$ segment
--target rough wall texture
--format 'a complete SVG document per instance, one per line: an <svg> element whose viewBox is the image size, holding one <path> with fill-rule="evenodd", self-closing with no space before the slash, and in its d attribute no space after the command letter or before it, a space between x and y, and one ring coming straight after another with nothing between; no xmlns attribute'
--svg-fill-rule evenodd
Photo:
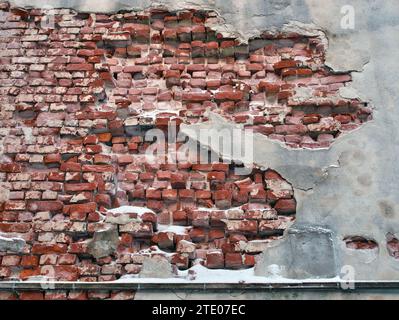
<svg viewBox="0 0 399 320"><path fill-rule="evenodd" d="M43 290L41 291L28 291L6 292L0 292L0 300L33 300L37 301L42 300L73 300L77 301L86 300L135 300L135 291L109 291L105 290L101 291L92 291L60 290Z"/></svg>
<svg viewBox="0 0 399 320"><path fill-rule="evenodd" d="M248 202L262 203L267 212L275 212L278 201L268 198L268 173L263 171L271 167L281 186L284 177L293 187L289 214L295 213L294 191L297 204L296 225L286 232L286 237L270 242L256 266L256 274L269 275L270 265L284 266L282 274L292 278L330 277L339 274L342 266L349 265L355 269L357 279L394 280L398 276L397 169L393 161L397 156L394 106L398 99L393 83L397 83L393 54L399 49L394 35L398 33L396 16L399 8L393 0L382 3L351 1L357 11L356 30L340 30L339 10L347 1L256 1L247 6L205 1L194 5L184 2L134 3L60 2L52 6L73 7L89 13L167 5L169 9L215 9L225 20L221 23L212 14L210 24L202 11L193 15L184 12L174 18L158 9L151 20L149 14L112 16L80 14L55 29L37 33L26 26L26 11L15 11L4 25L13 40L2 53L15 52L3 58L5 107L4 210L7 221L3 223L8 239L3 241L5 248L19 251L18 238L25 233L24 253L11 254L9 259L15 265L2 265L6 277L20 277L22 256L30 256L30 246L42 231L44 242L55 243L50 234L63 234L67 225L76 238L62 240L60 245L68 257L76 255L68 268L59 267L61 278L70 271L79 278L82 262L95 267L85 276L88 279L114 279L120 272L100 276L99 267L115 266L111 258L99 259L80 253L67 252L71 248L62 244L91 238L101 222L85 220L94 215L92 210L134 203L153 207L157 211L164 192L153 191L153 184L141 180L147 173L136 169L137 177L128 176L126 188L112 194L113 186L104 170L122 171L133 164L146 145L137 136L137 128L165 127L171 117L179 123L181 131L191 136L199 129L235 130L234 122L256 128L254 159L257 169L249 174L250 181L263 194L262 201L247 198L241 203L232 195L238 188L234 175L224 174L223 187L212 185L215 176L228 173L226 167L223 170L183 167L166 169L190 174L204 173L205 190L173 188L168 178L154 189L178 189L179 203L188 201L194 208L205 203L217 206L219 190L233 200L222 204L223 208ZM227 226L215 229L223 233L222 241L212 240L209 248L209 232L196 242L226 266L228 252L221 244L232 240ZM55 211L40 219L55 219L47 226L50 230L31 230L40 200L50 200L56 207L43 210ZM51 170L63 176L61 181L47 182L50 172L32 178L27 168L42 171L46 152ZM251 220L256 222L256 231L243 240L277 239L258 232L263 218ZM146 247L153 242L176 246L176 234L161 241L158 236L144 241ZM364 106L366 101L375 107L372 120L357 131L339 136L371 118L371 109ZM202 230L205 223L202 215L197 223L188 211L186 223ZM209 145L210 149L222 159L233 158L217 145ZM77 194L77 220L72 221L69 202ZM129 193L129 183L141 185L141 198ZM244 267L247 253L234 247L241 259L232 267ZM125 236L127 247L139 249L135 237ZM28 276L42 273L41 267L27 266ZM161 222L176 222L164 213L158 216ZM199 204L196 191L209 191ZM338 138L328 150L307 150L311 148L328 147L331 140ZM180 268L189 266L186 258L175 262ZM107 161L102 157L97 164L95 158L102 154L112 156ZM59 156L51 149L65 144ZM326 250L319 251L317 245L323 240ZM273 225L279 238L283 228ZM21 174L26 180L9 181ZM207 140L198 139L202 146L209 146ZM91 199L100 194L104 203ZM150 175L159 169L144 168ZM248 41L248 46L240 45L236 40ZM236 221L250 221L243 215ZM43 55L27 53L44 50ZM268 107L279 108L274 115ZM26 199L28 193L40 198ZM18 144L31 150L18 150ZM36 252L34 259L46 253ZM9 190L15 184L20 190ZM69 19L67 10L61 12ZM112 172L108 177L120 176Z"/></svg>
<svg viewBox="0 0 399 320"><path fill-rule="evenodd" d="M233 114L235 109L248 110L253 102L259 109L264 109L267 96L282 105L270 105L271 119L264 115L267 111L257 111L255 126L273 131L275 127L258 124L268 122L276 124L276 130L299 143L304 135L313 142L310 134L325 136L327 144L342 127L352 121L355 127L364 113L353 99L354 114L323 117L319 114L291 111L284 103L296 86L280 80L289 77L302 83L314 82L314 98L328 107L335 103L348 110L353 100L335 100L327 97L351 78L347 75L331 76L315 62L323 63L316 51L317 41L292 34L283 42L263 40L252 53L247 46L238 48L233 40L217 39L215 33L205 28L209 13L190 11L173 14L161 11L109 15L101 14L78 14L68 9L56 10L54 28L43 28L41 22L45 16L41 10L10 9L4 4L3 18L2 97L3 160L1 164L2 186L8 193L8 200L2 203L0 231L4 233L4 238L21 237L27 243L14 254L1 254L1 276L5 279L26 279L38 275L50 275L57 280L110 281L126 274L139 272L146 256L161 255L151 245L177 253L166 257L180 269L190 268L193 260L202 261L209 268L238 268L254 266L254 254L261 252L271 239L281 235L293 219L296 208L292 187L275 172L254 169L247 176L234 174L234 166L221 162L202 164L191 158L169 159L180 152L180 143L165 141L166 148L152 164L145 156L146 149L160 143L145 142L145 132L154 127L169 131L167 126L171 121L177 124L204 121L205 110L217 110L226 115ZM143 206L147 212L138 213L132 208L119 212L106 211L123 205ZM165 225L193 226L179 232L159 229L158 221ZM303 57L305 66L301 67L295 57ZM244 111L242 115L247 120L251 111ZM240 55L242 61L234 63ZM176 150L168 150L171 144Z"/></svg>

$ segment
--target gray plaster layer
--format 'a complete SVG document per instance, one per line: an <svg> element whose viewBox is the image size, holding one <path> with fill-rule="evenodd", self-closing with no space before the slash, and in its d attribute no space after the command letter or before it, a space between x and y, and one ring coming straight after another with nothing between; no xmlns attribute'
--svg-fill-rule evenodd
<svg viewBox="0 0 399 320"><path fill-rule="evenodd" d="M8 251L13 252L22 252L24 247L26 243L24 239L19 238L15 237L5 237L0 235L0 252L4 252Z"/></svg>
<svg viewBox="0 0 399 320"><path fill-rule="evenodd" d="M152 257L146 257L143 262L142 266L142 270L140 271L139 276L145 278L169 278L174 277L173 268L170 262L165 258L161 256L156 256Z"/></svg>
<svg viewBox="0 0 399 320"><path fill-rule="evenodd" d="M247 1L219 0L177 1L173 0L157 1L112 1L104 0L72 1L61 0L48 2L55 7L71 7L79 10L109 12L124 9L143 9L160 6L173 10L185 8L213 9L224 19L216 29L226 34L236 36L244 41L261 33L265 30L281 29L293 23L313 24L324 31L329 41L326 63L336 71L348 70L353 71L354 80L352 86L363 100L370 101L374 108L374 120L356 131L338 139L329 150L290 150L257 134L254 139L254 160L258 165L278 170L294 187L298 203L297 224L304 226L322 226L332 231L338 267L348 264L355 266L357 279L399 279L399 261L389 256L386 247L386 236L388 232L399 233L399 168L398 164L399 114L397 109L399 98L397 87L399 79L397 56L399 49L399 2L395 0L340 0L334 1L322 0L261 0ZM361 235L375 240L380 246L373 259L358 258L341 243L344 236ZM209 123L184 128L185 130L216 129L230 130L235 126L213 115ZM355 29L341 29L341 5L352 5L355 10ZM13 0L16 5L42 7L46 2L42 0Z"/></svg>
<svg viewBox="0 0 399 320"><path fill-rule="evenodd" d="M94 234L93 239L91 239L88 245L88 252L92 255L97 259L108 256L113 253L114 253L117 248L119 241L119 235L116 227L112 227L105 230L96 231Z"/></svg>
<svg viewBox="0 0 399 320"><path fill-rule="evenodd" d="M322 228L308 227L290 228L283 239L273 242L270 247L266 249L258 259L258 262L255 267L255 274L262 276L270 276L279 275L291 279L320 278L334 278L337 274L334 247L331 232Z"/></svg>

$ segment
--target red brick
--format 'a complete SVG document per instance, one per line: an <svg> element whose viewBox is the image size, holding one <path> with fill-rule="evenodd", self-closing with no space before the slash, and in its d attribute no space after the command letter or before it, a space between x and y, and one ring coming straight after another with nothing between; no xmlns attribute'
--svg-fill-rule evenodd
<svg viewBox="0 0 399 320"><path fill-rule="evenodd" d="M222 91L215 93L215 99L220 100L230 100L239 101L243 99L244 97L244 92L240 91Z"/></svg>
<svg viewBox="0 0 399 320"><path fill-rule="evenodd" d="M333 118L343 124L346 124L351 122L351 120L352 120L350 115L338 115Z"/></svg>
<svg viewBox="0 0 399 320"><path fill-rule="evenodd" d="M60 154L46 154L44 157L44 163L47 164L59 163L63 160L62 159Z"/></svg>
<svg viewBox="0 0 399 320"><path fill-rule="evenodd" d="M4 204L4 210L16 211L20 210L24 210L25 208L25 202L23 201L18 201L14 200L14 201L9 200L11 201L6 201Z"/></svg>
<svg viewBox="0 0 399 320"><path fill-rule="evenodd" d="M239 269L243 267L243 261L242 257L240 253L226 253L225 258L225 262L226 268L233 269Z"/></svg>
<svg viewBox="0 0 399 320"><path fill-rule="evenodd" d="M225 181L225 174L224 172L216 171L211 171L213 172L209 172L207 176L208 180L213 180L222 182Z"/></svg>
<svg viewBox="0 0 399 320"><path fill-rule="evenodd" d="M295 199L279 199L276 203L274 208L276 209L279 214L292 214L296 212L296 203Z"/></svg>
<svg viewBox="0 0 399 320"><path fill-rule="evenodd" d="M65 173L61 172L50 172L48 176L48 180L50 181L54 181L63 182L65 178Z"/></svg>
<svg viewBox="0 0 399 320"><path fill-rule="evenodd" d="M231 206L232 194L232 192L228 190L217 190L219 191L215 191L213 197L215 201L216 206L219 208L226 208Z"/></svg>
<svg viewBox="0 0 399 320"><path fill-rule="evenodd" d="M59 256L58 260L58 264L63 265L71 265L75 264L77 260L77 256L74 254L67 253Z"/></svg>
<svg viewBox="0 0 399 320"><path fill-rule="evenodd" d="M158 190L148 189L146 191L146 198L151 199L156 199L160 200L162 198L162 194L161 191Z"/></svg>
<svg viewBox="0 0 399 320"><path fill-rule="evenodd" d="M56 212L61 211L63 207L63 203L60 201L33 201L28 203L28 210L35 212L42 211L47 211Z"/></svg>
<svg viewBox="0 0 399 320"><path fill-rule="evenodd" d="M277 134L305 134L308 130L306 126L304 125L298 124L300 125L277 125L275 128Z"/></svg>
<svg viewBox="0 0 399 320"><path fill-rule="evenodd" d="M67 292L65 291L47 291L46 293L45 291L45 295L44 299L47 300L66 300L67 298Z"/></svg>
<svg viewBox="0 0 399 320"><path fill-rule="evenodd" d="M196 227L208 227L209 225L209 213L208 211L196 210L192 212L192 225Z"/></svg>
<svg viewBox="0 0 399 320"><path fill-rule="evenodd" d="M82 167L82 171L85 172L94 172L98 173L109 172L114 173L115 171L115 170L114 166L110 165L83 165Z"/></svg>
<svg viewBox="0 0 399 320"><path fill-rule="evenodd" d="M169 249L174 248L174 234L170 232L159 232L153 236L151 240L152 242L156 243L159 247L160 248L164 249L165 248Z"/></svg>
<svg viewBox="0 0 399 320"><path fill-rule="evenodd" d="M3 291L5 292L0 292L0 300L17 300L17 295L13 292L9 292Z"/></svg>
<svg viewBox="0 0 399 320"><path fill-rule="evenodd" d="M68 300L86 300L88 299L86 291L70 291L68 294Z"/></svg>
<svg viewBox="0 0 399 320"><path fill-rule="evenodd" d="M36 267L32 269L27 269L20 271L19 276L20 279L22 280L26 280L30 278L31 277L35 276L39 276L40 274L40 268L37 267L36 269Z"/></svg>
<svg viewBox="0 0 399 320"><path fill-rule="evenodd" d="M205 266L210 269L223 269L224 267L224 255L222 251L218 251L217 250L209 252L206 255Z"/></svg>
<svg viewBox="0 0 399 320"><path fill-rule="evenodd" d="M32 253L35 254L40 254L59 253L66 253L67 249L67 245L63 244L43 244L35 243L32 248Z"/></svg>
<svg viewBox="0 0 399 320"><path fill-rule="evenodd" d="M121 165L126 165L132 163L134 160L133 156L129 155L121 155L119 156L118 157L118 163Z"/></svg>
<svg viewBox="0 0 399 320"><path fill-rule="evenodd" d="M87 243L83 242L74 242L76 243L72 243L69 245L69 249L68 252L71 253L80 254L87 253Z"/></svg>
<svg viewBox="0 0 399 320"><path fill-rule="evenodd" d="M86 136L83 140L83 144L85 145L90 144L97 144L98 142L98 137L95 135L88 135L90 136Z"/></svg>
<svg viewBox="0 0 399 320"><path fill-rule="evenodd" d="M225 233L223 229L211 229L208 234L208 240L211 241L215 240L216 239L224 239L225 237Z"/></svg>
<svg viewBox="0 0 399 320"><path fill-rule="evenodd" d="M177 268L181 270L184 270L188 268L189 264L189 259L186 255L180 254L175 254L172 256L171 263L175 265L176 265Z"/></svg>
<svg viewBox="0 0 399 320"><path fill-rule="evenodd" d="M0 165L0 172L12 173L16 173L21 172L21 168L20 164L14 163L3 163L1 164Z"/></svg>
<svg viewBox="0 0 399 320"><path fill-rule="evenodd" d="M195 197L198 199L210 199L212 195L213 194L209 191L205 190L198 190L196 191L195 192Z"/></svg>
<svg viewBox="0 0 399 320"><path fill-rule="evenodd" d="M4 266L16 266L20 263L21 259L21 257L16 255L5 255L7 256L3 256L1 263Z"/></svg>
<svg viewBox="0 0 399 320"><path fill-rule="evenodd" d="M60 265L58 266L54 266L53 269L54 267L55 278L59 281L74 281L78 280L79 276L78 266L68 265Z"/></svg>
<svg viewBox="0 0 399 320"><path fill-rule="evenodd" d="M273 65L273 68L276 70L287 68L291 68L296 67L298 63L294 60L283 60L279 62L278 62Z"/></svg>
<svg viewBox="0 0 399 320"><path fill-rule="evenodd" d="M112 138L112 134L107 132L103 133L101 133L97 134L98 140L100 142L106 143L110 141Z"/></svg>
<svg viewBox="0 0 399 320"><path fill-rule="evenodd" d="M255 257L256 256L252 255L245 254L244 257L244 262L243 260L244 265L248 267L252 267L254 266L256 261L255 262Z"/></svg>
<svg viewBox="0 0 399 320"><path fill-rule="evenodd" d="M244 234L256 234L258 229L258 225L257 221L251 220L231 220L227 222L227 227L226 229L229 233L240 232Z"/></svg>
<svg viewBox="0 0 399 320"><path fill-rule="evenodd" d="M184 211L174 211L173 214L173 223L176 225L186 225L187 223L187 213Z"/></svg>
<svg viewBox="0 0 399 320"><path fill-rule="evenodd" d="M195 191L190 189L182 189L178 190L179 197L182 199L193 199L195 195Z"/></svg>
<svg viewBox="0 0 399 320"><path fill-rule="evenodd" d="M171 177L171 172L169 171L157 171L157 176L158 180L169 180Z"/></svg>
<svg viewBox="0 0 399 320"><path fill-rule="evenodd" d="M23 256L21 262L21 266L26 267L34 267L38 266L39 262L39 260L37 256L31 255L33 256Z"/></svg>
<svg viewBox="0 0 399 320"><path fill-rule="evenodd" d="M308 114L303 117L303 124L307 125L308 124L314 123L318 123L320 118L321 117L317 114Z"/></svg>
<svg viewBox="0 0 399 320"><path fill-rule="evenodd" d="M74 172L80 172L81 170L81 165L79 163L69 162L65 162L61 164L60 169L61 171Z"/></svg>
<svg viewBox="0 0 399 320"><path fill-rule="evenodd" d="M68 183L64 184L64 188L65 192L74 192L89 191L93 191L97 188L96 183Z"/></svg>
<svg viewBox="0 0 399 320"><path fill-rule="evenodd" d="M147 207L157 212L161 211L164 207L164 203L162 201L150 199L147 202Z"/></svg>
<svg viewBox="0 0 399 320"><path fill-rule="evenodd" d="M73 215L81 213L87 214L91 212L94 212L96 209L97 204L94 202L90 202L88 203L78 204L68 205L64 206L63 211L66 214Z"/></svg>
<svg viewBox="0 0 399 320"><path fill-rule="evenodd" d="M213 163L212 166L212 170L217 171L224 171L224 172L228 173L229 169L229 164L227 163Z"/></svg>
<svg viewBox="0 0 399 320"><path fill-rule="evenodd" d="M149 181L154 180L154 174L150 172L141 172L139 176L140 180L145 181Z"/></svg>
<svg viewBox="0 0 399 320"><path fill-rule="evenodd" d="M81 63L83 64L68 64L66 68L67 71L92 71L93 69L93 65L91 64L87 64Z"/></svg>
<svg viewBox="0 0 399 320"><path fill-rule="evenodd" d="M198 228L194 227L194 228L190 230L189 235L193 242L201 242L205 240L207 235L204 228Z"/></svg>
<svg viewBox="0 0 399 320"><path fill-rule="evenodd" d="M25 292L19 292L19 299L22 300L44 300L44 293L42 292L27 291Z"/></svg>
<svg viewBox="0 0 399 320"><path fill-rule="evenodd" d="M96 194L95 197L95 202L100 206L105 206L106 208L110 208L111 206L111 199L110 195L106 194Z"/></svg>
<svg viewBox="0 0 399 320"><path fill-rule="evenodd" d="M111 295L111 300L134 300L135 295L135 291L120 291L118 292L113 292Z"/></svg>
<svg viewBox="0 0 399 320"><path fill-rule="evenodd" d="M184 175L179 173L172 173L171 178L171 184L173 189L182 189L186 188L186 179Z"/></svg>
<svg viewBox="0 0 399 320"><path fill-rule="evenodd" d="M162 198L166 200L175 200L177 199L177 195L178 193L176 189L167 189L162 191Z"/></svg>
<svg viewBox="0 0 399 320"><path fill-rule="evenodd" d="M196 101L194 102L209 101L211 98L211 94L208 92L192 92L188 93L183 93L183 97L182 95L183 100L188 101Z"/></svg>
<svg viewBox="0 0 399 320"><path fill-rule="evenodd" d="M351 81L351 76L349 75L333 75L331 76L325 77L320 79L321 84L325 85L335 83L342 83L346 82Z"/></svg>

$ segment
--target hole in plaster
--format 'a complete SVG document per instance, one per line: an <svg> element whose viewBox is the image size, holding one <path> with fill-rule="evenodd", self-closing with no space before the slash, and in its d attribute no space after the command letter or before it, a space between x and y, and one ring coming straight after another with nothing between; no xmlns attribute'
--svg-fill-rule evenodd
<svg viewBox="0 0 399 320"><path fill-rule="evenodd" d="M376 241L360 236L348 236L343 239L345 243L347 248L351 249L360 250L367 250L378 249L378 245Z"/></svg>
<svg viewBox="0 0 399 320"><path fill-rule="evenodd" d="M386 237L387 243L387 249L390 256L396 258L394 259L399 259L399 240L394 234L390 233L388 233Z"/></svg>
<svg viewBox="0 0 399 320"><path fill-rule="evenodd" d="M284 34L272 35L265 32L262 37L249 40L249 45L239 44L235 39L216 37L215 32L208 28L201 31L200 27L214 12L203 11L199 17L196 12L192 13L194 18L164 23L164 16L172 14L166 12L161 15L155 12L147 12L148 19L132 19L139 31L132 32L131 36L121 41L120 34L114 33L105 36L107 40L97 41L97 47L105 50L103 66L107 67L108 60L117 65L112 67L116 88L107 92L111 101L117 99L126 86L126 79L121 79L127 74L131 74L131 81L137 85L137 90L130 96L131 104L125 108L134 109L146 107L155 113L161 111L160 107L166 102L178 105L179 117L187 124L208 120L204 115L204 110L208 108L233 122L242 124L244 128L267 136L272 139L280 141L293 148L326 148L339 136L356 128L372 118L371 112L366 103L357 99L341 98L338 90L352 81L350 73L334 73L324 65L325 57L325 50L322 39L298 34ZM148 80L158 87L161 100L155 103L139 91L149 85ZM124 21L121 17L110 16L109 21L115 20L127 24L118 31L131 31L130 20ZM184 29L175 31L175 26L194 27L191 32ZM163 64L162 69L157 68L159 63ZM168 95L168 90L173 91L172 95Z"/></svg>

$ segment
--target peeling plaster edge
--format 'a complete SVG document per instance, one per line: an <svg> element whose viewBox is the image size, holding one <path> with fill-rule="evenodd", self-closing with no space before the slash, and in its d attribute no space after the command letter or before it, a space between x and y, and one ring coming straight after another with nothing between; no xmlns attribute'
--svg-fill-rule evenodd
<svg viewBox="0 0 399 320"><path fill-rule="evenodd" d="M248 43L249 40L260 36L265 30L246 30L246 35L235 28L233 24L227 23L220 11L216 6L215 1L208 5L204 3L200 4L192 2L180 4L176 1L172 6L152 0L149 4L144 4L140 7L119 2L105 5L100 1L99 5L94 7L90 6L80 5L76 3L68 3L63 4L59 0L54 7L53 2L49 1L45 2L44 1L39 4L34 2L27 5L19 5L17 0L8 0L11 6L16 8L25 9L51 7L55 9L69 8L79 13L93 13L116 14L119 12L132 11L138 12L153 9L166 10L172 12L184 11L193 9L198 10L215 12L220 24L213 25L211 24L205 24L213 30L220 33L224 36L234 38L243 44ZM366 61L361 68L353 69L342 69L333 65L333 62L328 60L328 53L329 41L326 30L314 22L306 23L294 20L290 20L281 26L271 26L267 28L267 31L272 33L285 32L297 32L306 36L315 36L320 37L324 44L326 49L326 58L325 65L333 71L337 73L350 72L363 72L366 65L370 63L370 57L368 56Z"/></svg>

